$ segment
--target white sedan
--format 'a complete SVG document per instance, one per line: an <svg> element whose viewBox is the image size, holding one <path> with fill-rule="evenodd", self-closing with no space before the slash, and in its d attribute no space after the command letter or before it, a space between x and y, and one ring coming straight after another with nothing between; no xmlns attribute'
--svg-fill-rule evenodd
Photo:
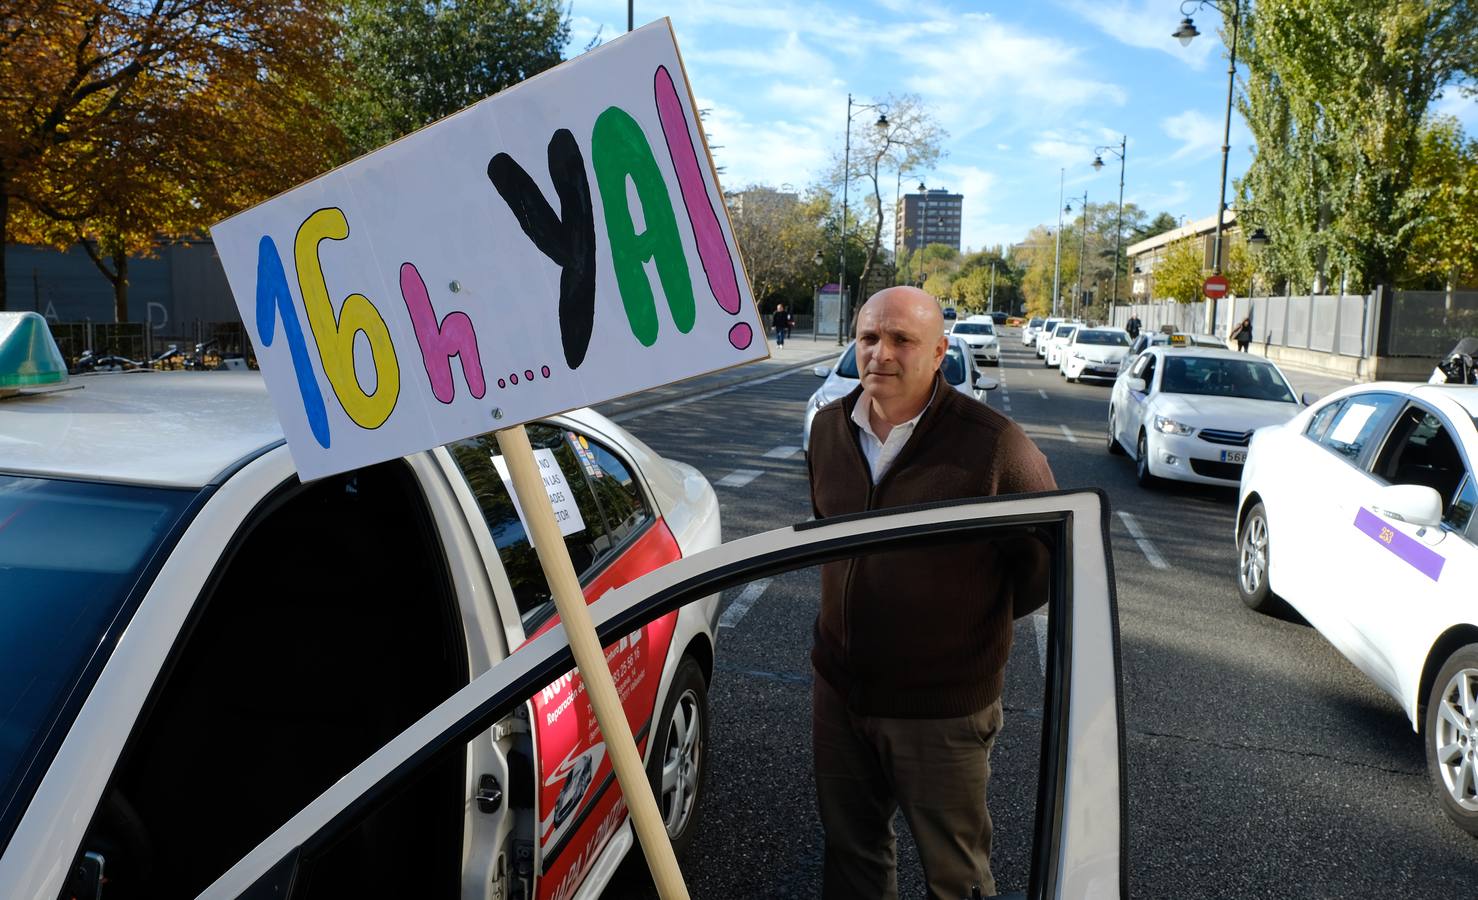
<svg viewBox="0 0 1478 900"><path fill-rule="evenodd" d="M1051 338L1056 327L1066 320L1056 317L1047 318L1035 335L1034 342L1035 353L1040 358L1045 357L1047 343Z"/></svg>
<svg viewBox="0 0 1478 900"><path fill-rule="evenodd" d="M1076 323L1064 322L1057 325L1048 341L1046 342L1043 355L1045 366L1056 367L1060 365L1064 348L1072 339L1075 333L1084 326Z"/></svg>
<svg viewBox="0 0 1478 900"><path fill-rule="evenodd" d="M950 334L960 337L969 347L977 366L990 365L999 366L1000 354L999 343L995 325L989 316L972 317L956 324Z"/></svg>
<svg viewBox="0 0 1478 900"><path fill-rule="evenodd" d="M1123 361L1129 352L1130 340L1126 331L1116 328L1079 328L1060 356L1059 373L1071 382L1086 378L1113 380L1117 378Z"/></svg>
<svg viewBox="0 0 1478 900"><path fill-rule="evenodd" d="M808 452L812 424L815 414L824 406L849 394L860 382L856 357L855 339L847 347L838 358L835 366L816 366L813 371L818 376L826 379L808 401L803 428L803 451ZM975 366L969 346L959 337L949 335L945 358L940 366L946 382L961 392L982 401L987 391L997 387L997 383L979 373Z"/></svg>
<svg viewBox="0 0 1478 900"><path fill-rule="evenodd" d="M1129 451L1136 463L1136 478L1146 488L1163 478L1206 484L1236 486L1240 480L1250 438L1255 428L1282 423L1298 414L1302 407L1287 379L1272 362L1227 350L1153 347L1140 355L1116 380L1110 402L1107 445L1111 454Z"/></svg>
<svg viewBox="0 0 1478 900"><path fill-rule="evenodd" d="M1478 469L1478 387L1378 383L1353 386L1324 399L1281 426L1256 432L1241 484L1237 530L1239 554L1238 588L1243 601L1256 611L1275 612L1285 600L1348 659L1398 702L1424 740L1428 769L1444 811L1467 832L1478 836L1478 604L1473 591L1478 581Z"/></svg>
<svg viewBox="0 0 1478 900"><path fill-rule="evenodd" d="M1037 335L1042 328L1043 320L1041 317L1032 317L1027 323L1022 326L1021 335L1021 343L1025 346L1033 346Z"/></svg>

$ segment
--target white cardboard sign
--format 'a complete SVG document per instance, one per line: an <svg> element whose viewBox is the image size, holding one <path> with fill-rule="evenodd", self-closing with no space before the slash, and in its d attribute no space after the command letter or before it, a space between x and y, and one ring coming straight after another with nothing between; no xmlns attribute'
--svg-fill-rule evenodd
<svg viewBox="0 0 1478 900"><path fill-rule="evenodd" d="M583 531L586 525L552 448L534 449L534 457L562 535L567 536ZM506 462L501 455L493 455L492 461L512 500L517 514L531 545L534 538L514 488Z"/></svg>
<svg viewBox="0 0 1478 900"><path fill-rule="evenodd" d="M670 26L664 19L644 27L214 226L213 237L301 477L315 478L766 357L767 347Z"/></svg>

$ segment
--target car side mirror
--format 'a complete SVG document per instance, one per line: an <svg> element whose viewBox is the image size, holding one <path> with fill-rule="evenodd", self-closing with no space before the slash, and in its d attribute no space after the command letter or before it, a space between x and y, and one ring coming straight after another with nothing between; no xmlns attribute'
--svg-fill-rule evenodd
<svg viewBox="0 0 1478 900"><path fill-rule="evenodd" d="M1311 406L1320 399L1320 395L1310 392L1304 392L1301 396L1301 403L1305 406Z"/></svg>
<svg viewBox="0 0 1478 900"><path fill-rule="evenodd" d="M829 376L831 369L829 366L822 365L814 367L813 371L816 376L821 378L825 378Z"/></svg>
<svg viewBox="0 0 1478 900"><path fill-rule="evenodd" d="M1138 377L1131 377L1126 381L1126 386L1131 392L1144 393L1148 390L1145 379Z"/></svg>
<svg viewBox="0 0 1478 900"><path fill-rule="evenodd" d="M977 376L975 380L975 385L976 389L989 391L995 389L999 386L998 382L982 374Z"/></svg>
<svg viewBox="0 0 1478 900"><path fill-rule="evenodd" d="M1441 522L1443 505L1441 496L1432 488L1422 485L1394 484L1380 488L1372 505L1374 511L1389 518L1422 527L1435 526Z"/></svg>

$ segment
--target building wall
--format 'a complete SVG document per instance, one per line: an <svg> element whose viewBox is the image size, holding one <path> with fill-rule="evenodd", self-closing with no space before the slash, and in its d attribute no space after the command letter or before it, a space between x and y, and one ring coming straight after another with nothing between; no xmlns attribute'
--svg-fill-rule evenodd
<svg viewBox="0 0 1478 900"><path fill-rule="evenodd" d="M214 322L241 321L213 243L207 240L185 244L162 245L154 258L131 257L129 264L128 322L149 322L160 336L184 335L195 321ZM6 248L7 309L39 312L53 322L112 322L114 318L114 288L79 246L62 251L41 247L11 245Z"/></svg>
<svg viewBox="0 0 1478 900"><path fill-rule="evenodd" d="M901 254L905 249L916 250L931 244L945 244L958 250L961 246L961 218L963 195L949 192L945 189L931 189L925 192L905 195L899 200L895 215L895 254Z"/></svg>

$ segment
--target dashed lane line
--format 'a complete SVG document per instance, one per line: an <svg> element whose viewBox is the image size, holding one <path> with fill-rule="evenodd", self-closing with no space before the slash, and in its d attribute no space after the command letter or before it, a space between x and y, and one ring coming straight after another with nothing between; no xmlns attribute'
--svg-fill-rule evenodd
<svg viewBox="0 0 1478 900"><path fill-rule="evenodd" d="M725 475L714 484L717 486L732 487L736 488L745 486L756 478L764 474L762 470L744 469L739 469Z"/></svg>
<svg viewBox="0 0 1478 900"><path fill-rule="evenodd" d="M738 597L726 608L719 621L719 628L733 628L742 620L752 606L763 594L772 580L770 579L761 579L747 585Z"/></svg>
<svg viewBox="0 0 1478 900"><path fill-rule="evenodd" d="M1048 619L1046 615L1041 613L1031 615L1033 627L1035 632L1039 663L1041 673L1044 677L1047 659L1047 647Z"/></svg>
<svg viewBox="0 0 1478 900"><path fill-rule="evenodd" d="M1130 535L1139 547L1148 562L1157 569L1168 569L1169 565L1154 546L1152 542L1146 537L1135 517L1126 511L1120 510L1118 513Z"/></svg>
<svg viewBox="0 0 1478 900"><path fill-rule="evenodd" d="M800 452L801 448L796 446L778 446L770 450L763 454L763 458L780 459L788 459Z"/></svg>
<svg viewBox="0 0 1478 900"><path fill-rule="evenodd" d="M1059 424L1059 428L1069 443L1077 443L1077 438L1066 424Z"/></svg>
<svg viewBox="0 0 1478 900"><path fill-rule="evenodd" d="M1048 392L1044 389L1037 389L1041 399L1045 400L1049 399Z"/></svg>

